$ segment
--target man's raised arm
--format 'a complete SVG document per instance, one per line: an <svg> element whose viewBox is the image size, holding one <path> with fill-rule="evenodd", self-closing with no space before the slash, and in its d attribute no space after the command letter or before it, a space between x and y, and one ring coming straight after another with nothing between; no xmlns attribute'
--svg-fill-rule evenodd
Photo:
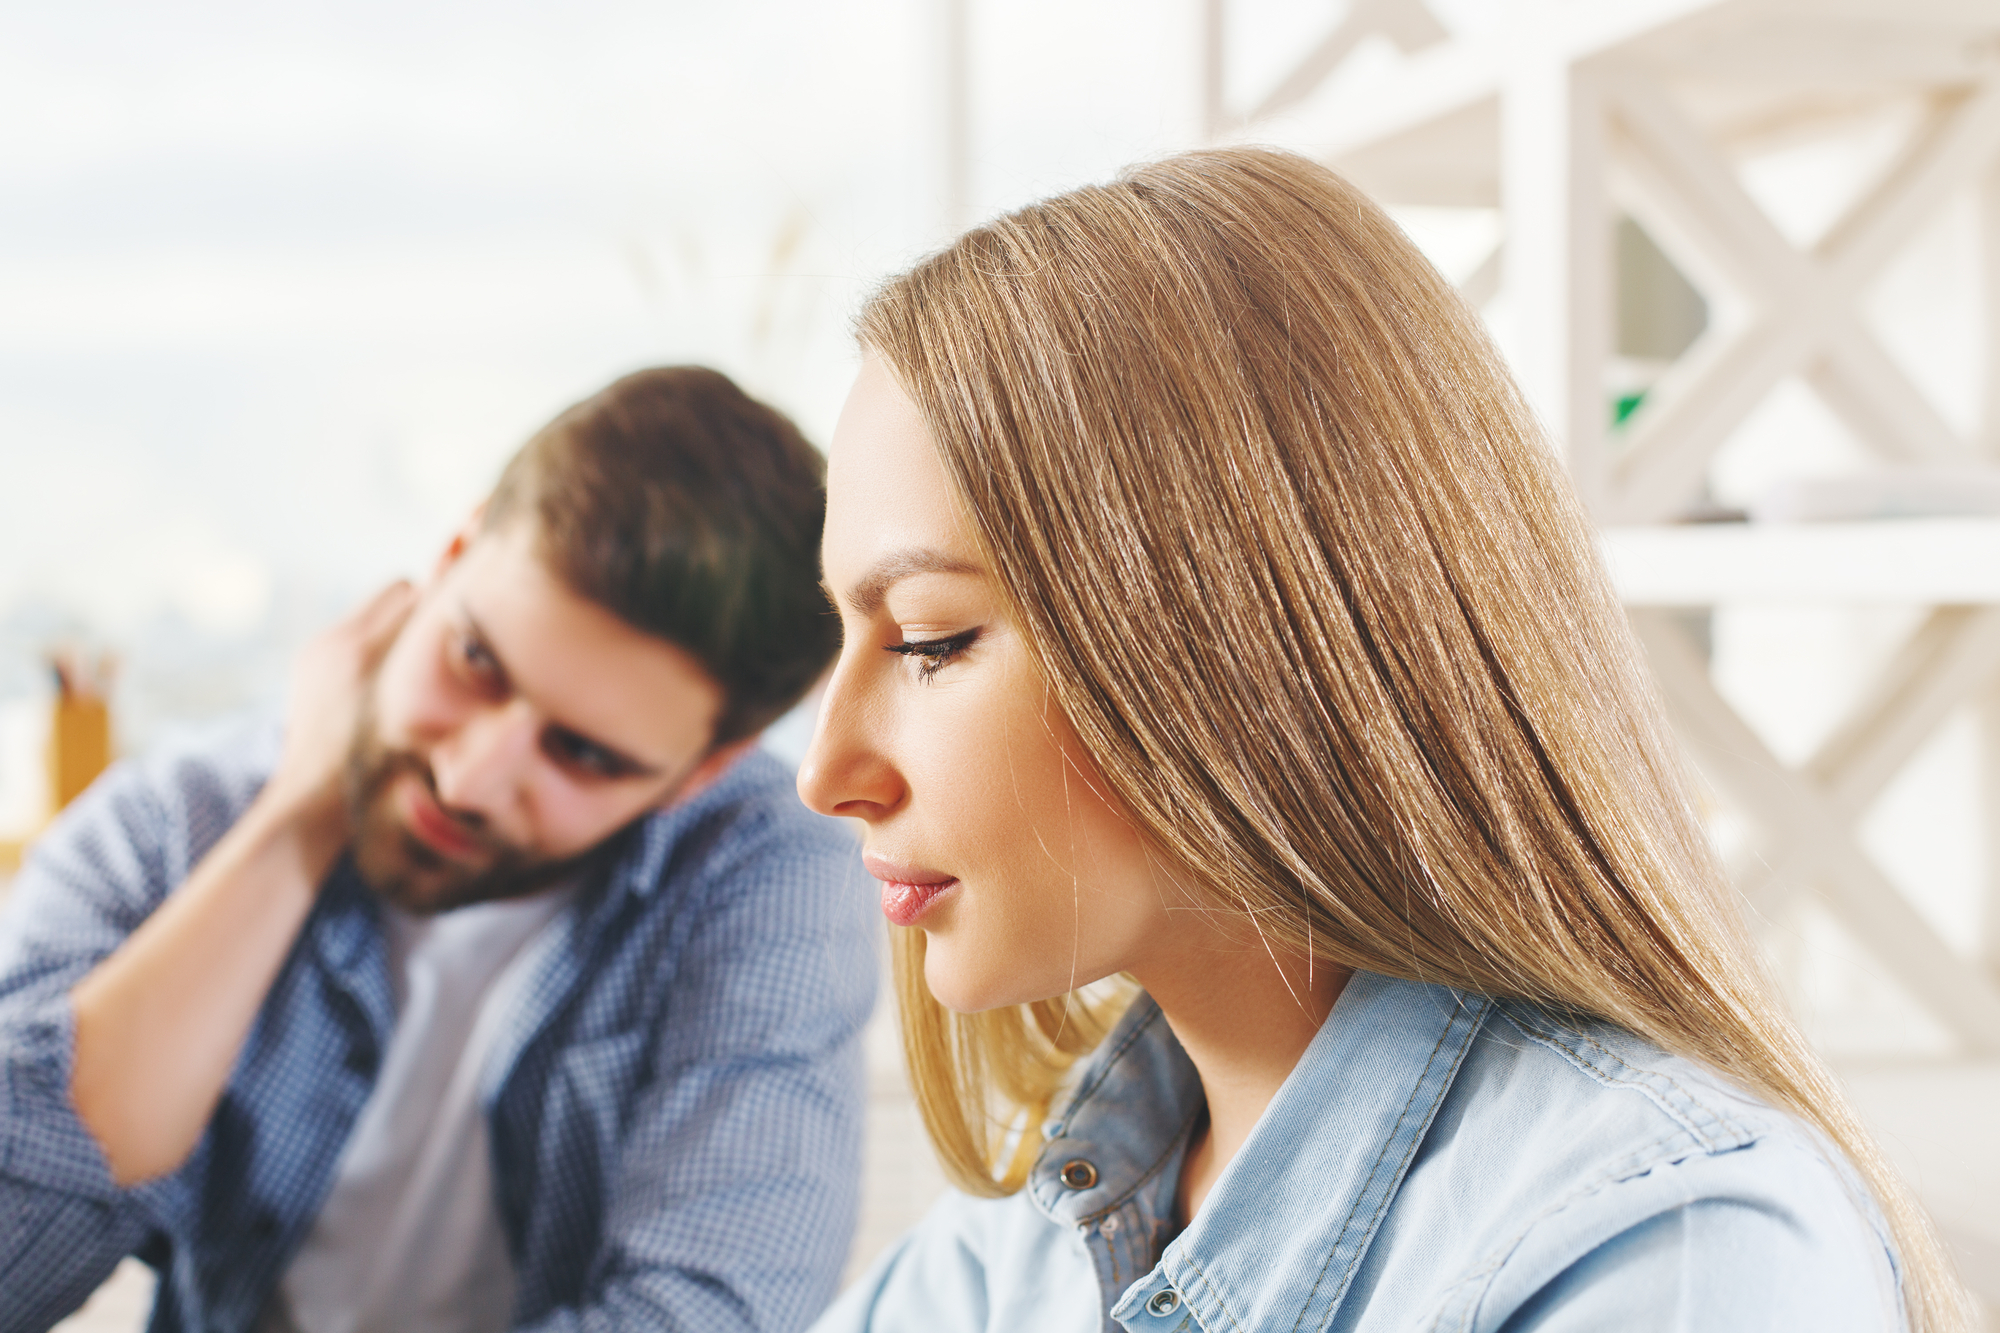
<svg viewBox="0 0 2000 1333"><path fill-rule="evenodd" d="M75 1042L70 1089L77 1113L102 1150L115 1182L124 1188L177 1169L199 1141L254 1019L347 836L341 779L364 679L410 611L416 592L399 582L314 642L299 661L283 753L278 769L242 818L216 843L185 884L72 990Z"/></svg>

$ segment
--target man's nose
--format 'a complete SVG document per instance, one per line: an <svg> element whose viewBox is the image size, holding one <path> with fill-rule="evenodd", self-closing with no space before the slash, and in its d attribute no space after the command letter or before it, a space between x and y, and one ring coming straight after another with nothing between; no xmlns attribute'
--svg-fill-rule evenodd
<svg viewBox="0 0 2000 1333"><path fill-rule="evenodd" d="M838 663L823 696L813 738L798 770L797 789L804 804L821 814L857 817L869 821L880 819L903 805L909 793L901 774L873 732L880 725L879 710L869 707L862 687L844 661Z"/></svg>
<svg viewBox="0 0 2000 1333"><path fill-rule="evenodd" d="M539 753L540 719L519 699L471 714L451 735L432 748L431 761L439 801L453 811L479 816L484 823L505 833L519 820L532 765Z"/></svg>

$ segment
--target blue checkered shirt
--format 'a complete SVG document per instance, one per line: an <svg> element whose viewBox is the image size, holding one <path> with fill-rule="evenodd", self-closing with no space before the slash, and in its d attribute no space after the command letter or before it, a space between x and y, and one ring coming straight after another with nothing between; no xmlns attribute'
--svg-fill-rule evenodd
<svg viewBox="0 0 2000 1333"><path fill-rule="evenodd" d="M480 1098L492 1132L496 1200L517 1272L516 1327L537 1330L775 1330L802 1327L834 1293L857 1213L863 1090L858 1034L875 998L874 925L853 841L839 825L802 809L782 763L759 752L688 803L642 821L612 868L587 885L534 944L528 983L486 1064ZM250 1328L315 1219L386 1048L395 1013L375 900L344 864L333 872L265 1002L198 1149L173 1175L122 1191L68 1099L74 1024L66 992L154 910L249 804L277 758L275 727L237 727L142 764L120 765L88 792L38 844L0 917L0 1333L46 1329L80 1304L124 1256L136 1254L160 1272L152 1333L239 1333Z"/></svg>

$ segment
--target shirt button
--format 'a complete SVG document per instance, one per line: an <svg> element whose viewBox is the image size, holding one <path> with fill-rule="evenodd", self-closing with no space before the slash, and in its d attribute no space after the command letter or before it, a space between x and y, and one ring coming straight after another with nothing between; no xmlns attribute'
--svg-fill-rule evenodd
<svg viewBox="0 0 2000 1333"><path fill-rule="evenodd" d="M1080 1159L1072 1159L1061 1166L1059 1177L1064 1185L1074 1190L1084 1190L1096 1186L1098 1179L1097 1169L1090 1162Z"/></svg>
<svg viewBox="0 0 2000 1333"><path fill-rule="evenodd" d="M1180 1300L1178 1293L1169 1287L1155 1293L1146 1303L1146 1308L1149 1313L1158 1317L1164 1317L1173 1313L1178 1307Z"/></svg>
<svg viewBox="0 0 2000 1333"><path fill-rule="evenodd" d="M1120 1228L1119 1218L1115 1214L1106 1217L1100 1222L1099 1227L1100 1233L1107 1237L1115 1236Z"/></svg>

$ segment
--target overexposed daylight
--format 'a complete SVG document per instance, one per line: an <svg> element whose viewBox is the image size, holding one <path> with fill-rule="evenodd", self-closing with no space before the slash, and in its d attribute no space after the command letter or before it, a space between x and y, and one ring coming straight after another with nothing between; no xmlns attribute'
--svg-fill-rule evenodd
<svg viewBox="0 0 2000 1333"><path fill-rule="evenodd" d="M1927 1206L1989 1321L2000 1311L2000 1140L1986 1128L2000 1090L2000 11L1988 0L670 0L145 5L83 0L0 11L0 890L59 806L100 768L249 710L278 714L299 647L394 577L421 578L524 440L555 413L632 369L689 362L718 367L826 447L858 363L852 321L874 286L985 217L1203 143L1276 143L1331 165L1379 201L1482 316L1575 479L1695 780L1704 817L1787 1001ZM869 1152L855 1274L944 1190L909 1096L887 999L869 1027ZM140 1328L153 1277L130 1260L66 1330ZM812 728L811 698L765 733L767 747L796 765Z"/></svg>

